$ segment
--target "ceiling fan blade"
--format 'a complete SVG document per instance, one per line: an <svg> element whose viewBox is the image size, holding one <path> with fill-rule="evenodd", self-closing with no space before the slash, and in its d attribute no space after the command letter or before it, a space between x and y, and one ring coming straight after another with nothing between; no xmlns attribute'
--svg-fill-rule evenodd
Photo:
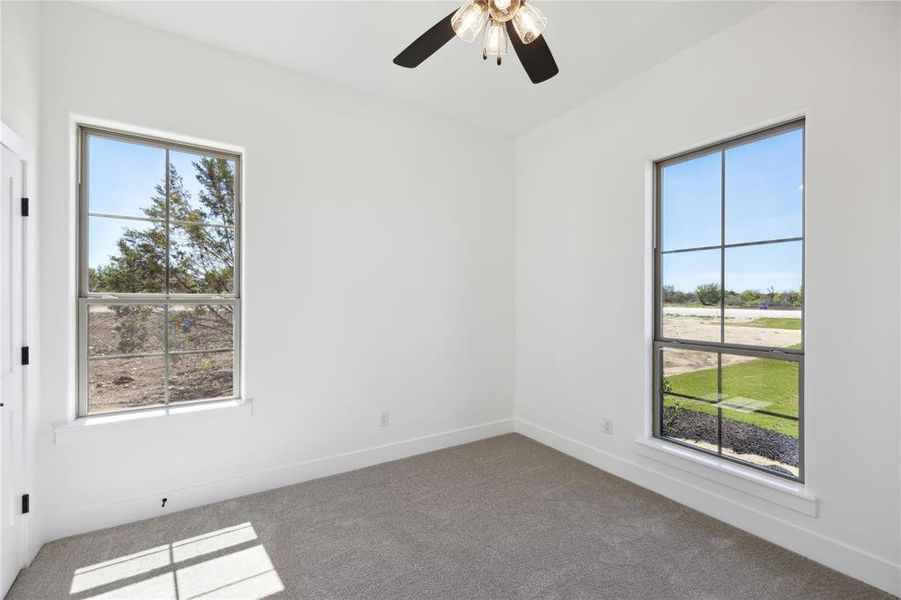
<svg viewBox="0 0 901 600"><path fill-rule="evenodd" d="M455 33L451 24L452 17L457 12L455 10L424 33L394 58L393 62L397 65L408 68L415 68L454 37Z"/></svg>
<svg viewBox="0 0 901 600"><path fill-rule="evenodd" d="M511 21L507 21L506 26L508 36L519 59L530 79L535 85L549 79L558 74L559 70L554 58L545 40L543 34L529 44L524 44L519 37Z"/></svg>

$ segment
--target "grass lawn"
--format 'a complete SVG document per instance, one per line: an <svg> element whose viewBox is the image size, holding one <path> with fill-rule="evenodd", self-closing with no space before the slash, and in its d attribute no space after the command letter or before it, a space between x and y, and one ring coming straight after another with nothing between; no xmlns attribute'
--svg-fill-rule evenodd
<svg viewBox="0 0 901 600"><path fill-rule="evenodd" d="M745 404L749 399L766 404L756 407L763 410L794 416L798 416L798 389L799 377L798 364L794 362L768 359L756 359L745 362L726 366L722 368L723 388L723 400L728 403L734 399L735 404ZM666 378L672 392L708 399L716 399L716 369L712 368L673 375ZM723 418L740 421L798 438L798 422L767 415L723 408ZM717 407L712 404L668 396L664 400L665 406L678 406L686 409L716 415Z"/></svg>
<svg viewBox="0 0 901 600"><path fill-rule="evenodd" d="M767 317L761 317L745 323L733 323L734 326L751 327L790 330L801 330L802 320L793 318Z"/></svg>

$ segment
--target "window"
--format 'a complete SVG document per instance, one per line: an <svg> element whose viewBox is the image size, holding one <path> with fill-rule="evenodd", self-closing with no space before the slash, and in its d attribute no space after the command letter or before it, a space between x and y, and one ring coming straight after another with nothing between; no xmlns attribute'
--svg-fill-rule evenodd
<svg viewBox="0 0 901 600"><path fill-rule="evenodd" d="M797 121L659 162L656 166L655 317L654 364L654 436L794 480L803 481L803 285L804 121Z"/></svg>
<svg viewBox="0 0 901 600"><path fill-rule="evenodd" d="M83 416L239 397L240 328L240 157L234 154L82 126L79 137L80 290L79 305L79 414Z"/></svg>

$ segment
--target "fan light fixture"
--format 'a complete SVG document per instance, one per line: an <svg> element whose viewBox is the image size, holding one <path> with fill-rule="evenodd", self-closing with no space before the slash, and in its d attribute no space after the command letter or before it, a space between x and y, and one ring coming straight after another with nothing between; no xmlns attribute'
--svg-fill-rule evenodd
<svg viewBox="0 0 901 600"><path fill-rule="evenodd" d="M557 65L543 37L547 19L531 0L467 0L457 10L424 33L394 59L395 64L409 68L415 68L456 35L467 42L473 42L484 26L482 54L483 60L495 55L498 66L502 64L502 57L507 54L508 38L533 83L539 83L551 78L558 73Z"/></svg>
<svg viewBox="0 0 901 600"><path fill-rule="evenodd" d="M530 44L543 33L547 23L547 19L532 2L527 3L521 0L469 0L458 9L452 19L452 26L457 36L467 42L472 42L487 20L488 21L483 40L483 60L490 56L497 56L497 65L501 64L502 56L506 55L507 37L505 22L512 21L516 33L523 44Z"/></svg>
<svg viewBox="0 0 901 600"><path fill-rule="evenodd" d="M500 23L504 23L512 19L520 6L520 0L488 0L489 6L489 12L493 20Z"/></svg>
<svg viewBox="0 0 901 600"><path fill-rule="evenodd" d="M504 25L501 23L492 19L486 28L484 36L482 57L485 59L490 55L497 57L497 64L500 65L503 57L507 52L507 38Z"/></svg>
<svg viewBox="0 0 901 600"><path fill-rule="evenodd" d="M542 34L547 24L547 19L537 8L532 2L520 4L512 21L517 34L524 44L530 44Z"/></svg>
<svg viewBox="0 0 901 600"><path fill-rule="evenodd" d="M476 37L481 29L484 25L488 15L486 2L480 0L467 2L456 11L452 18L452 27L457 36L467 42L472 42Z"/></svg>

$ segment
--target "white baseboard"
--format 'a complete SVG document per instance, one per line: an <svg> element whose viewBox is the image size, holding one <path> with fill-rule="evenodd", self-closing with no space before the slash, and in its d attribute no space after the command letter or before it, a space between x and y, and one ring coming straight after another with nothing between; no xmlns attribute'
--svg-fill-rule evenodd
<svg viewBox="0 0 901 600"><path fill-rule="evenodd" d="M901 596L901 564L897 564L760 511L709 490L678 479L664 472L630 461L527 421L517 418L514 423L516 432L573 457L759 537L897 596Z"/></svg>
<svg viewBox="0 0 901 600"><path fill-rule="evenodd" d="M47 542L64 537L132 522L332 475L513 432L514 420L506 419L331 456L245 473L228 478L177 489L162 490L137 497L44 515L42 519L43 540ZM161 496L168 499L164 510L160 504Z"/></svg>

